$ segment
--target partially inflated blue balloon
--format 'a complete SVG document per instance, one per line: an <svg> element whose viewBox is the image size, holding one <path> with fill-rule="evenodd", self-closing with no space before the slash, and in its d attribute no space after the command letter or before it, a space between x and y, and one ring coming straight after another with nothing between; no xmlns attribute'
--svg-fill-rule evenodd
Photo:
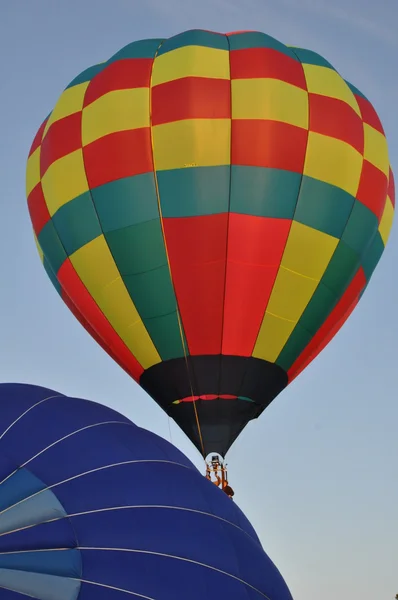
<svg viewBox="0 0 398 600"><path fill-rule="evenodd" d="M117 412L96 403L66 396L44 388L21 384L2 384L0 390L0 600L26 600L26 596L44 600L119 600L139 598L149 600L262 600L291 600L291 595L279 572L265 553L251 525L236 504L203 477L183 454L163 439L137 426Z"/></svg>

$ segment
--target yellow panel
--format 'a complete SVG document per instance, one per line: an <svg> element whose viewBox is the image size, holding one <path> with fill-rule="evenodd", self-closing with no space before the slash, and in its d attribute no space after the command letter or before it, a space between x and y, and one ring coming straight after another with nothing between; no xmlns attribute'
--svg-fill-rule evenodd
<svg viewBox="0 0 398 600"><path fill-rule="evenodd" d="M308 93L300 88L285 82L269 78L262 79L250 79L232 80L232 119L263 119L280 121L308 129Z"/></svg>
<svg viewBox="0 0 398 600"><path fill-rule="evenodd" d="M104 237L101 235L75 252L70 259L81 280L109 322L142 366L146 369L161 361L160 357L134 305L122 280Z"/></svg>
<svg viewBox="0 0 398 600"><path fill-rule="evenodd" d="M359 116L361 116L361 112L356 99L349 87L338 73L334 70L326 67L315 65L303 64L303 66L307 83L308 92L338 99L344 101L352 107Z"/></svg>
<svg viewBox="0 0 398 600"><path fill-rule="evenodd" d="M375 166L388 176L389 176L389 166L390 166L387 141L384 135L369 125L364 122L364 133L365 137L364 152L364 158Z"/></svg>
<svg viewBox="0 0 398 600"><path fill-rule="evenodd" d="M379 226L379 231L385 246L387 242L390 234L394 216L394 208L391 201L388 196L387 199L383 214Z"/></svg>
<svg viewBox="0 0 398 600"><path fill-rule="evenodd" d="M87 179L85 173L82 150L79 149L55 161L47 170L42 179L42 183L43 191L46 203L51 216L62 206L71 200L89 190Z"/></svg>
<svg viewBox="0 0 398 600"><path fill-rule="evenodd" d="M227 119L194 119L179 121L156 126L152 128L155 169L160 170L175 169L194 166L213 166L230 164L230 153L231 121Z"/></svg>
<svg viewBox="0 0 398 600"><path fill-rule="evenodd" d="M34 234L34 239L41 262L43 262L44 258L44 255L40 245L38 241L38 239L35 233Z"/></svg>
<svg viewBox="0 0 398 600"><path fill-rule="evenodd" d="M193 45L179 48L156 57L154 63L151 85L155 86L166 82L185 77L198 77L230 79L230 72L229 51Z"/></svg>
<svg viewBox="0 0 398 600"><path fill-rule="evenodd" d="M44 131L44 135L46 134L52 123L65 117L75 113L81 111L83 107L84 98L86 90L90 82L85 82L68 88L63 92L58 101L46 124Z"/></svg>
<svg viewBox="0 0 398 600"><path fill-rule="evenodd" d="M350 145L340 140L334 138L310 131L309 133L306 157L304 168L304 174L314 178L336 186L355 196L358 190L363 161L362 155Z"/></svg>
<svg viewBox="0 0 398 600"><path fill-rule="evenodd" d="M140 128L149 127L150 123L149 112L149 88L138 88L136 89L129 89L112 91L102 96L92 103L83 109L82 126L82 135L83 145L86 145L102 137L115 132Z"/></svg>
<svg viewBox="0 0 398 600"><path fill-rule="evenodd" d="M266 311L253 353L254 357L274 363L275 362L290 336L296 324L295 322L289 321L268 313Z"/></svg>
<svg viewBox="0 0 398 600"><path fill-rule="evenodd" d="M39 146L30 156L27 161L26 178L26 195L27 197L40 181L40 157L41 147Z"/></svg>
<svg viewBox="0 0 398 600"><path fill-rule="evenodd" d="M298 274L281 267L280 267L267 308L267 312L279 317L295 322L298 321L311 298L318 284L318 281Z"/></svg>
<svg viewBox="0 0 398 600"><path fill-rule="evenodd" d="M280 265L289 270L319 281L322 277L337 246L339 239L293 220L282 260Z"/></svg>

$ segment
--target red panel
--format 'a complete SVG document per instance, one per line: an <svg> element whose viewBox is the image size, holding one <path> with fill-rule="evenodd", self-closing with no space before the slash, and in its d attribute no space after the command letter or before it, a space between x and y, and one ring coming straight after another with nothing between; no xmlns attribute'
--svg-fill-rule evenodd
<svg viewBox="0 0 398 600"><path fill-rule="evenodd" d="M96 340L106 351L113 358L137 381L143 372L143 368L138 362L124 343L112 327L91 296L81 281L73 267L72 263L67 259L58 271L57 277L63 289L63 296L64 300L72 311L82 324ZM70 304L74 304L74 309Z"/></svg>
<svg viewBox="0 0 398 600"><path fill-rule="evenodd" d="M218 399L229 400L236 400L239 398L235 395L224 395L206 394L208 395L196 396L190 396L177 401L177 403L198 401L199 400L210 401Z"/></svg>
<svg viewBox="0 0 398 600"><path fill-rule="evenodd" d="M373 127L380 132L384 134L384 130L380 120L374 108L370 102L366 99L361 96L355 95L357 101L361 112L363 121Z"/></svg>
<svg viewBox="0 0 398 600"><path fill-rule="evenodd" d="M262 120L232 120L232 165L267 167L282 169L300 173L303 173L308 134L307 130L282 122Z"/></svg>
<svg viewBox="0 0 398 600"><path fill-rule="evenodd" d="M362 119L359 116L347 103L337 99L315 94L309 94L310 106L309 114L310 116L310 130L321 134L339 139L349 144L363 154L364 150L364 131Z"/></svg>
<svg viewBox="0 0 398 600"><path fill-rule="evenodd" d="M230 217L228 239L228 257L222 353L231 355L246 356L251 356L274 283L290 229L291 221L286 219L268 218L232 213Z"/></svg>
<svg viewBox="0 0 398 600"><path fill-rule="evenodd" d="M40 146L42 139L44 129L48 120L48 118L46 118L46 119L42 124L37 132L30 149L29 156Z"/></svg>
<svg viewBox="0 0 398 600"><path fill-rule="evenodd" d="M228 213L184 218L164 218L164 226L173 280L185 334L190 353L195 355L206 354L220 354L221 346L225 277L225 265L227 237Z"/></svg>
<svg viewBox="0 0 398 600"><path fill-rule="evenodd" d="M229 80L217 79L210 79L202 77L187 77L158 85L152 88L152 124L157 125L184 119L203 118L231 118L231 88Z"/></svg>
<svg viewBox="0 0 398 600"><path fill-rule="evenodd" d="M145 127L139 129L123 131L110 134L95 141L83 148L84 159L89 187L94 188L109 182L119 179L152 171L152 155L150 129Z"/></svg>
<svg viewBox="0 0 398 600"><path fill-rule="evenodd" d="M230 57L231 79L273 78L281 80L292 84L305 90L307 90L306 82L303 68L300 62L272 48L249 48L245 49L234 50L230 52Z"/></svg>
<svg viewBox="0 0 398 600"><path fill-rule="evenodd" d="M87 106L103 95L111 91L116 90L128 89L146 87L150 87L150 82L153 59L140 58L142 59L133 58L118 60L112 63L96 75L91 81L86 92L83 106Z"/></svg>
<svg viewBox="0 0 398 600"><path fill-rule="evenodd" d="M40 162L40 173L42 177L52 163L61 158L82 147L82 112L77 112L55 122L51 125L43 140L41 145Z"/></svg>
<svg viewBox="0 0 398 600"><path fill-rule="evenodd" d="M50 215L45 201L41 183L38 183L35 187L31 192L28 197L28 208L34 231L37 237L45 225L50 219Z"/></svg>
<svg viewBox="0 0 398 600"><path fill-rule="evenodd" d="M289 383L302 372L326 346L336 334L351 314L358 302L360 295L366 284L366 278L363 270L361 267L355 275L346 291L327 319L295 362L288 371Z"/></svg>
<svg viewBox="0 0 398 600"><path fill-rule="evenodd" d="M389 175L388 195L389 196L392 203L395 208L395 187L394 176L391 168L390 166Z"/></svg>
<svg viewBox="0 0 398 600"><path fill-rule="evenodd" d="M364 159L359 187L358 189L357 198L375 214L380 221L381 217L383 213L386 201L388 186L388 181L386 175L371 163Z"/></svg>

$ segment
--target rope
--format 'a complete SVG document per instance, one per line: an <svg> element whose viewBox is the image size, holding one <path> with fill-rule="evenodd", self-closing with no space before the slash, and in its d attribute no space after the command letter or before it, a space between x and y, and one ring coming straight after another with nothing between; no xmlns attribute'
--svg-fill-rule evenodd
<svg viewBox="0 0 398 600"><path fill-rule="evenodd" d="M173 280L171 267L167 244L163 220L163 216L161 204L156 167L155 166L154 143L152 123L152 96L151 92L152 88L152 84L153 66L162 43L158 48L155 54L152 66L150 85L149 103L150 117L150 125L151 145L153 165L154 181L161 227L165 250L169 273L176 300L176 311L180 335L184 356L193 405L195 417L203 457L204 461L206 459L202 433L192 384L189 368L187 351L180 314L177 297Z"/></svg>

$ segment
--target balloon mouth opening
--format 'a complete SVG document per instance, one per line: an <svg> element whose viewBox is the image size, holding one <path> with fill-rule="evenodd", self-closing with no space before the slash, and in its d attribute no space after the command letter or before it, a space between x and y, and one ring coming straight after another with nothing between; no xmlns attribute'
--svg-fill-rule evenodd
<svg viewBox="0 0 398 600"><path fill-rule="evenodd" d="M221 399L222 400L241 400L249 402L255 402L250 398L242 396L238 396L233 394L203 394L201 395L194 395L188 396L178 400L171 403L176 405L176 404L193 402L200 401L209 401Z"/></svg>

